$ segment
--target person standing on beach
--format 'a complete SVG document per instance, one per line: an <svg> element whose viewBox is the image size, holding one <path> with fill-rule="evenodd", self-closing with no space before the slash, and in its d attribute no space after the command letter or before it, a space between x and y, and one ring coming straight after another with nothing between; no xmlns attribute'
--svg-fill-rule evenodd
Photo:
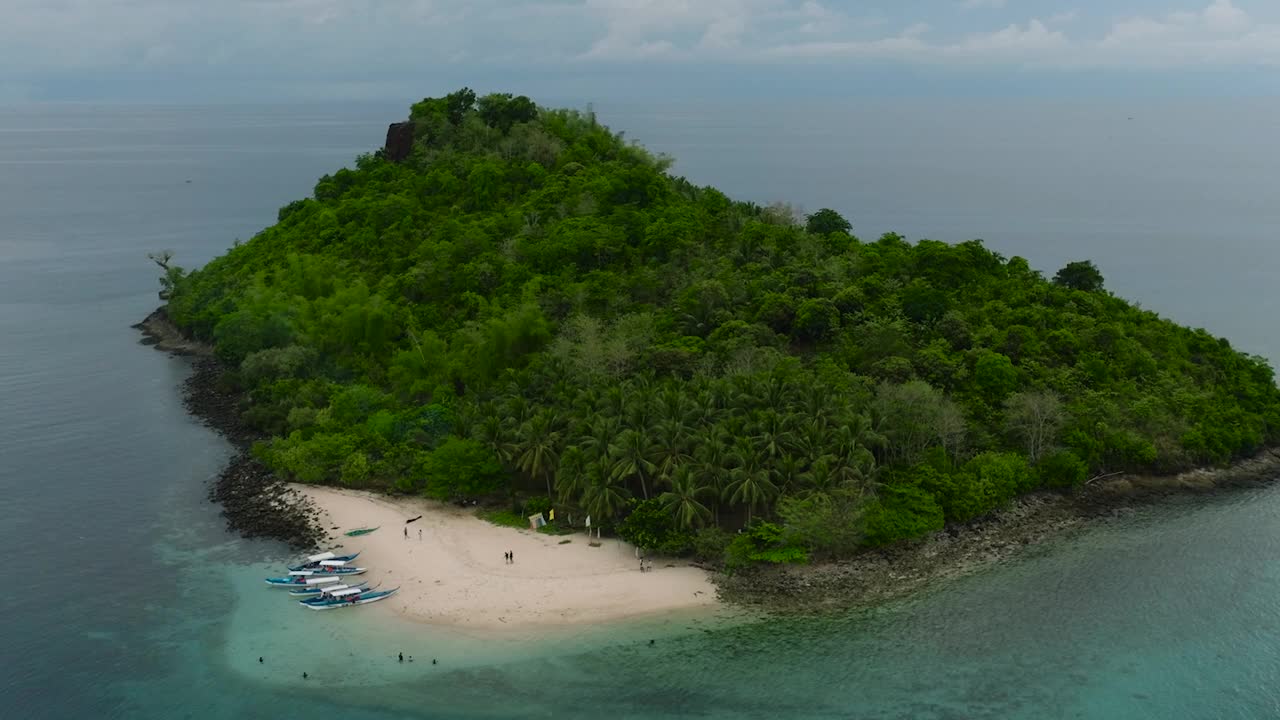
<svg viewBox="0 0 1280 720"><path fill-rule="evenodd" d="M514 555L513 551L508 551L508 556L510 563L514 564Z"/></svg>
<svg viewBox="0 0 1280 720"><path fill-rule="evenodd" d="M420 542L422 539L422 530L420 527L418 530L418 535Z"/></svg>
<svg viewBox="0 0 1280 720"><path fill-rule="evenodd" d="M405 527L403 531L404 533L404 538L407 539L408 539L409 535L408 537L407 527Z"/></svg>

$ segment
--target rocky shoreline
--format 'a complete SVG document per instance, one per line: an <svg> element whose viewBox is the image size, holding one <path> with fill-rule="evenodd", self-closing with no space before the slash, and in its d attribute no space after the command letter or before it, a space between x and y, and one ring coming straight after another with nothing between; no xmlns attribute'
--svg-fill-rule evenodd
<svg viewBox="0 0 1280 720"><path fill-rule="evenodd" d="M134 327L143 333L143 343L173 354L192 357L192 372L184 382L183 399L187 411L226 438L236 448L236 454L209 487L209 500L220 504L229 529L247 538L268 538L280 540L298 550L308 550L319 546L328 535L320 526L320 510L304 497L277 478L250 454L251 445L262 437L240 422L239 397L221 387L225 369L208 346L184 337L161 307Z"/></svg>
<svg viewBox="0 0 1280 720"><path fill-rule="evenodd" d="M939 581L960 577L1000 562L1049 539L1058 539L1093 524L1126 516L1139 507L1176 495L1216 493L1237 488L1260 487L1280 477L1280 451L1268 448L1252 458L1225 468L1202 468L1169 477L1125 475L1091 482L1072 494L1037 493L1017 499L1007 507L965 525L952 526L919 540L870 552L846 560L803 566L765 567L731 575L718 574L715 579L720 596L725 601L792 616L866 607L899 599Z"/></svg>

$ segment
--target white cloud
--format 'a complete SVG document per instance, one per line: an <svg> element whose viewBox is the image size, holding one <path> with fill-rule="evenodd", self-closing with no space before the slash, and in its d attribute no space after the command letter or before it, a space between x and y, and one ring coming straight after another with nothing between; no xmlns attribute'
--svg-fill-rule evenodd
<svg viewBox="0 0 1280 720"><path fill-rule="evenodd" d="M641 69L652 63L855 63L870 60L925 64L1055 67L1188 67L1280 64L1280 24L1253 17L1234 0L1177 0L1184 9L1160 14L1121 13L1118 20L1099 18L1097 6L1079 2L1077 8L1038 18L1017 14L1026 4L991 0L951 0L957 6L993 10L967 16L966 25L990 21L989 30L960 34L937 15L928 26L894 0L525 0L0 0L0 65L9 96L27 91L41 74L167 69L177 75L189 69L238 71L314 82L319 77L362 74L377 80L390 71L429 77L432 68L452 63L494 69L633 66ZM1122 1L1105 2L1106 13Z"/></svg>
<svg viewBox="0 0 1280 720"><path fill-rule="evenodd" d="M1243 64L1280 65L1280 25L1256 21L1229 0L1215 0L1198 12L1174 12L1162 17L1132 17L1116 22L1097 45L1096 50L1109 64L1146 66L1150 67Z"/></svg>
<svg viewBox="0 0 1280 720"><path fill-rule="evenodd" d="M1132 16L1113 22L1098 39L1069 35L1061 26L1077 23L1077 11L1058 13L1045 20L1034 19L992 31L976 33L955 39L925 42L920 31L913 26L887 37L817 42L783 42L763 51L770 57L814 60L883 59L922 63L982 63L1044 67L1141 67L1158 68L1247 65L1280 65L1280 25L1256 21L1230 0L1214 0L1199 10L1174 12L1161 16Z"/></svg>

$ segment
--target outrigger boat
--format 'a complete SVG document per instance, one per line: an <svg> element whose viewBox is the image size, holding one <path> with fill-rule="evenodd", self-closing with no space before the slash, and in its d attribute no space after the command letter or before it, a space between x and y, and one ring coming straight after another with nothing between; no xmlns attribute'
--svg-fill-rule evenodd
<svg viewBox="0 0 1280 720"><path fill-rule="evenodd" d="M367 585L367 581L354 584L328 584L320 583L289 590L289 594L296 597L315 596L322 595L336 591L354 588L361 589L365 589ZM338 578L322 579L332 582L339 582Z"/></svg>
<svg viewBox="0 0 1280 720"><path fill-rule="evenodd" d="M376 531L381 526L371 527L373 528L368 527L356 529L346 532L344 534L352 537L365 535Z"/></svg>
<svg viewBox="0 0 1280 720"><path fill-rule="evenodd" d="M328 560L335 560L347 562L353 561L361 553L357 552L349 555L338 555L330 551L307 557L305 562L299 565L289 567L289 571L299 571L319 568L321 562Z"/></svg>
<svg viewBox="0 0 1280 720"><path fill-rule="evenodd" d="M351 588L324 593L320 597L299 601L301 605L313 610L327 610L370 603L385 599L395 594L399 587L383 591L375 591L357 588Z"/></svg>
<svg viewBox="0 0 1280 720"><path fill-rule="evenodd" d="M319 573L345 575L358 575L367 572L365 568L348 566L348 560L320 560L319 567L314 571Z"/></svg>
<svg viewBox="0 0 1280 720"><path fill-rule="evenodd" d="M265 583L277 588L306 587L313 585L321 585L342 582L342 578L332 574L316 574L314 570L290 570L287 578L267 578Z"/></svg>

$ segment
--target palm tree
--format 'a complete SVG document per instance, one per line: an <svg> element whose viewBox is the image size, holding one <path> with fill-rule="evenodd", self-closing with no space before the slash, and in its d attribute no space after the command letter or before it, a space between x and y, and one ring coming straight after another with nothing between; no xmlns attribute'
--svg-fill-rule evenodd
<svg viewBox="0 0 1280 720"><path fill-rule="evenodd" d="M772 480L782 493L786 493L804 483L804 461L800 458L789 454L775 460L771 469Z"/></svg>
<svg viewBox="0 0 1280 720"><path fill-rule="evenodd" d="M534 411L533 407L525 398L522 394L513 394L507 398L505 405L505 410L506 414L515 424L520 425L524 424L532 415Z"/></svg>
<svg viewBox="0 0 1280 720"><path fill-rule="evenodd" d="M751 446L741 442L733 454L738 465L729 472L729 482L725 489L729 496L729 501L734 504L747 506L747 521L750 523L754 509L765 504L777 494L778 490L770 479L768 470L764 466L760 457Z"/></svg>
<svg viewBox="0 0 1280 720"><path fill-rule="evenodd" d="M603 416L598 416L587 423L585 436L581 438L580 444L594 460L604 460L608 458L610 449L621 431L620 421L615 417Z"/></svg>
<svg viewBox="0 0 1280 720"><path fill-rule="evenodd" d="M835 403L832 392L824 385L813 381L800 391L800 407L806 415L814 419L825 419L833 415Z"/></svg>
<svg viewBox="0 0 1280 720"><path fill-rule="evenodd" d="M559 465L556 475L556 489L560 502L565 503L581 496L587 485L589 460L587 454L578 445L571 445L564 450L560 457Z"/></svg>
<svg viewBox="0 0 1280 720"><path fill-rule="evenodd" d="M509 426L502 416L494 414L484 417L479 423L475 430L475 439L489 448L504 465L510 462L515 451L515 445L510 441Z"/></svg>
<svg viewBox="0 0 1280 720"><path fill-rule="evenodd" d="M579 416L590 416L595 414L601 401L601 394L595 385L590 385L581 389L576 396L572 404L575 411Z"/></svg>
<svg viewBox="0 0 1280 720"><path fill-rule="evenodd" d="M695 438L697 472L700 482L711 490L711 494L714 500L713 507L713 518L717 526L720 503L724 498L724 484L727 477L730 458L729 448L723 435L717 427L713 426Z"/></svg>
<svg viewBox="0 0 1280 720"><path fill-rule="evenodd" d="M517 459L517 467L534 478L543 477L546 481L548 498L552 497L551 477L555 474L560 438L560 432L555 429L556 418L552 412L540 412L520 427L519 453Z"/></svg>
<svg viewBox="0 0 1280 720"><path fill-rule="evenodd" d="M744 391L742 399L747 407L753 406L761 408L768 408L780 411L788 407L792 393L791 384L781 376L775 374L764 381L758 383Z"/></svg>
<svg viewBox="0 0 1280 720"><path fill-rule="evenodd" d="M649 452L649 443L643 434L633 429L627 429L618 435L616 442L610 449L610 454L614 459L613 473L616 478L636 477L639 481L644 499L648 499L647 485L645 480L646 474L652 472L653 464L648 460Z"/></svg>
<svg viewBox="0 0 1280 720"><path fill-rule="evenodd" d="M720 416L722 411L716 394L710 390L698 393L695 398L692 419L696 424L707 425L714 424Z"/></svg>
<svg viewBox="0 0 1280 720"><path fill-rule="evenodd" d="M869 451L864 448L860 448L852 454L835 457L832 467L834 477L838 483L851 487L862 489L869 485L874 467L874 458Z"/></svg>
<svg viewBox="0 0 1280 720"><path fill-rule="evenodd" d="M787 453L795 448L795 436L791 429L792 423L791 416L781 414L772 410L766 410L756 415L755 419L756 432L751 438L760 452L767 458L771 460Z"/></svg>
<svg viewBox="0 0 1280 720"><path fill-rule="evenodd" d="M658 400L658 416L661 423L675 422L683 425L692 419L693 411L693 404L688 396L681 388L674 386L668 386L659 393Z"/></svg>
<svg viewBox="0 0 1280 720"><path fill-rule="evenodd" d="M882 446L885 441L884 436L876 432L869 417L855 413L840 417L839 424L834 433L835 450L838 455L851 455L859 449L872 449Z"/></svg>
<svg viewBox="0 0 1280 720"><path fill-rule="evenodd" d="M656 477L663 480L669 479L677 466L692 459L687 451L688 429L681 421L664 421L657 426L653 442L650 451L650 460L654 464Z"/></svg>
<svg viewBox="0 0 1280 720"><path fill-rule="evenodd" d="M628 401L628 397L627 393L621 385L614 385L606 390L602 399L602 412L607 416L618 418L623 417L626 412Z"/></svg>
<svg viewBox="0 0 1280 720"><path fill-rule="evenodd" d="M654 392L651 386L646 386L638 383L631 391L631 395L627 404L626 421L629 427L642 431L647 431L654 421L656 404L654 400Z"/></svg>
<svg viewBox="0 0 1280 720"><path fill-rule="evenodd" d="M809 468L801 477L802 490L797 494L801 496L811 496L817 494L827 494L839 484L832 466L832 456L824 455L813 460Z"/></svg>
<svg viewBox="0 0 1280 720"><path fill-rule="evenodd" d="M826 419L822 417L814 417L800 427L797 436L795 447L798 453L809 458L817 458L829 452L831 443L831 429Z"/></svg>
<svg viewBox="0 0 1280 720"><path fill-rule="evenodd" d="M674 515L679 526L686 529L705 523L712 515L711 511L697 499L713 491L710 487L700 484L696 474L689 465L680 465L671 476L671 490L660 494L659 499L665 508Z"/></svg>
<svg viewBox="0 0 1280 720"><path fill-rule="evenodd" d="M617 482L615 476L599 463L590 465L587 474L588 480L584 489L580 503L585 511L597 518L597 525L614 516L631 495L626 488Z"/></svg>

